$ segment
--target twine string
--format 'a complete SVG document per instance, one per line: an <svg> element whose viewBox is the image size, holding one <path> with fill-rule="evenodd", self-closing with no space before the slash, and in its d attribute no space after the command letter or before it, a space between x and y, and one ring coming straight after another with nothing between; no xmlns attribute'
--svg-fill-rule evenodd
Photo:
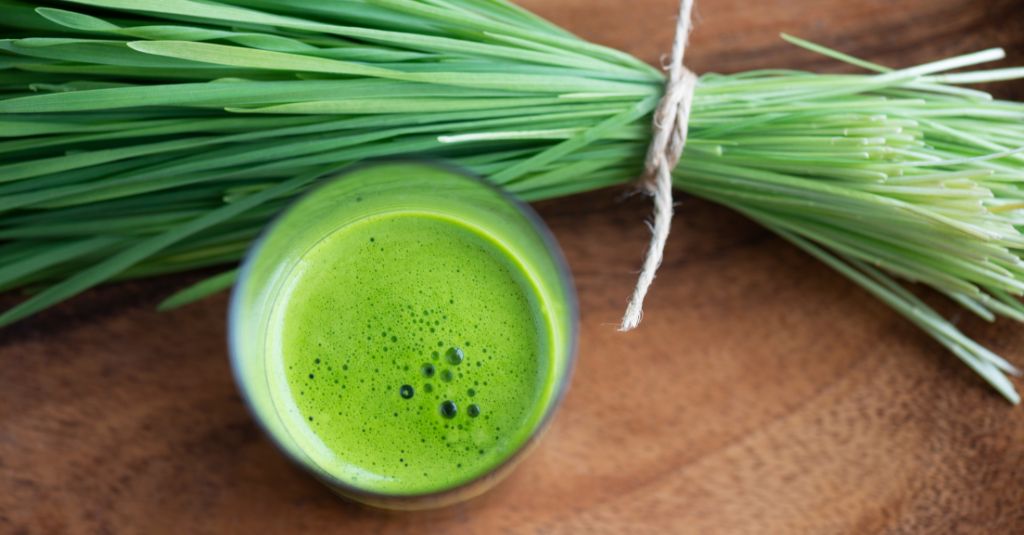
<svg viewBox="0 0 1024 535"><path fill-rule="evenodd" d="M620 327L620 331L632 331L639 323L643 314L643 302L663 258L663 253L670 230L673 213L672 172L678 163L686 143L689 119L697 76L682 64L692 26L691 19L693 0L681 0L676 32L669 64L667 66L668 75L664 94L653 116L653 135L646 157L644 173L639 182L640 187L653 198L654 207L650 224L652 235L641 271Z"/></svg>

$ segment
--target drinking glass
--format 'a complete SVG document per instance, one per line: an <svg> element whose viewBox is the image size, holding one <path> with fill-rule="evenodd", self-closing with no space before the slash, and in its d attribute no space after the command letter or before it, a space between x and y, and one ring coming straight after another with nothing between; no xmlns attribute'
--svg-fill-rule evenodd
<svg viewBox="0 0 1024 535"><path fill-rule="evenodd" d="M477 177L439 163L415 161L391 161L359 165L337 175L322 179L317 187L302 196L273 221L251 247L241 266L240 274L231 299L229 315L229 347L235 379L250 412L269 437L286 456L342 496L372 506L394 509L419 509L437 507L468 499L487 490L512 470L537 441L547 427L567 387L575 360L578 316L575 290L563 256L552 236L534 211L502 190ZM551 355L537 355L550 365L545 387L554 389L552 395L542 396L542 416L528 437L487 473L453 487L422 494L383 493L362 488L337 476L317 463L289 433L288 413L277 406L272 385L280 384L283 364L275 361L267 343L271 311L287 277L304 253L330 234L365 218L401 211L432 213L456 219L481 231L510 251L534 283L548 319Z"/></svg>

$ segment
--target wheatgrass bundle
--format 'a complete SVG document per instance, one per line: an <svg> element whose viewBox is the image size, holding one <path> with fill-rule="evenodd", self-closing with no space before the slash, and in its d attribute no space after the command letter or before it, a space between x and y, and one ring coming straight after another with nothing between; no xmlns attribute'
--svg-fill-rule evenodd
<svg viewBox="0 0 1024 535"><path fill-rule="evenodd" d="M622 52L589 43L503 0L0 0L0 290L27 290L27 298L0 316L5 326L106 281L142 277L236 262L267 220L324 174L365 159L398 155L420 155L450 160L489 178L529 202L632 182L640 172L651 135L651 115L665 87L662 72ZM693 100L686 149L672 177L677 189L733 208L759 222L848 277L931 335L1015 404L1020 399L1005 374L1017 372L1009 363L969 338L918 298L905 283L931 287L983 318L1023 319L1024 251L1024 107L963 85L1024 77L1024 69L961 70L1004 57L998 48L895 71L788 36L788 42L861 68L866 74L825 74L780 70L701 75ZM188 302L231 285L231 270L172 297L167 306Z"/></svg>

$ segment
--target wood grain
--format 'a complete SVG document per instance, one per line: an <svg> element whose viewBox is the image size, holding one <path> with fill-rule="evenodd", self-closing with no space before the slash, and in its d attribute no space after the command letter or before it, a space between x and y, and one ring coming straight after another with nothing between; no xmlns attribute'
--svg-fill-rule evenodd
<svg viewBox="0 0 1024 535"><path fill-rule="evenodd" d="M448 509L414 514L379 513L343 502L288 464L258 432L236 394L226 361L223 296L165 315L152 311L160 298L195 276L181 276L102 288L0 334L0 532L9 533L847 533L1024 533L1024 409L1009 407L939 346L844 279L737 215L699 200L684 198L641 330L623 336L614 330L646 242L645 203L610 191L543 204L539 207L566 250L578 283L583 314L580 363L566 404L539 448L507 481L480 499ZM700 3L689 63L697 71L782 67L845 69L782 44L776 34L786 31L896 66L995 45L1007 46L1011 61L1024 65L1024 6L1020 1L917 0L898 2L875 0L769 1L709 0ZM670 42L675 0L530 0L522 3L582 35L655 61ZM965 331L1023 365L1024 327L1003 322L991 326L965 315L958 320ZM999 87L1001 96L1024 98L1024 84Z"/></svg>

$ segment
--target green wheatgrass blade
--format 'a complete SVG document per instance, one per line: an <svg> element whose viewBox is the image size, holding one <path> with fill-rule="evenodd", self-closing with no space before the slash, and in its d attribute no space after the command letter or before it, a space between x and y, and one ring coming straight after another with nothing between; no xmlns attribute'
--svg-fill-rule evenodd
<svg viewBox="0 0 1024 535"><path fill-rule="evenodd" d="M57 76L80 80L84 78L94 78L98 80L108 80L129 79L134 81L187 82L234 79L249 81L266 81L295 80L299 75L280 71L227 68L213 68L190 70L175 68L145 67L129 67L105 65L88 65L57 63L27 63L16 66L22 71L35 73L41 78Z"/></svg>
<svg viewBox="0 0 1024 535"><path fill-rule="evenodd" d="M268 118L190 118L179 120L127 123L114 130L94 134L74 135L51 135L45 139L19 139L6 142L0 141L0 154L54 146L71 147L81 144L127 138L139 138L153 136L167 136L191 133L236 133L255 129L307 124L323 122L323 118L315 117L299 117L284 121ZM33 135L56 134L57 130L47 132L37 131ZM60 132L75 128L70 125L61 125Z"/></svg>
<svg viewBox="0 0 1024 535"><path fill-rule="evenodd" d="M100 65L109 65L122 67L180 69L186 68L198 70L217 67L212 65L167 57L155 56L133 50L125 41L106 41L91 39L68 39L27 38L4 42L0 42L0 50L32 58L49 59L64 63L94 63Z"/></svg>
<svg viewBox="0 0 1024 535"><path fill-rule="evenodd" d="M118 217L97 218L80 222L59 222L47 224L37 224L30 227L20 227L12 229L0 229L0 240L39 239L48 239L64 237L86 237L104 233L124 236L150 233L155 229L160 229L168 225L185 222L205 212L201 209L191 209L139 215Z"/></svg>
<svg viewBox="0 0 1024 535"><path fill-rule="evenodd" d="M175 151L194 149L209 144L207 140L200 138L196 139L184 139L160 142L150 144L95 151L68 154L45 159L0 165L0 183L13 181L66 171L143 156Z"/></svg>
<svg viewBox="0 0 1024 535"><path fill-rule="evenodd" d="M203 299L209 296L228 289L233 285L237 275L237 270L231 270L206 279L205 279L186 288L170 296L160 303L157 308L162 311L171 310L184 306Z"/></svg>
<svg viewBox="0 0 1024 535"><path fill-rule="evenodd" d="M184 26L161 25L124 28L99 18L88 15L65 10L49 8L37 8L37 13L53 22L69 28L86 32L122 36L135 39L204 41L221 39L254 48L286 52L303 52L320 50L316 47L287 37L268 34L236 32Z"/></svg>
<svg viewBox="0 0 1024 535"><path fill-rule="evenodd" d="M236 262L259 230L288 200L306 190L319 171L373 158L413 154L454 161L497 182L525 200L552 198L631 181L641 171L654 107L662 90L661 73L626 54L587 42L504 0L364 0L353 2L269 0L0 0L0 218L0 288L52 285L0 317L7 324L102 282ZM703 75L694 95L688 143L675 177L676 188L732 207L757 220L859 284L924 330L1013 402L1019 398L1004 374L1017 371L1008 362L965 336L895 280L914 281L934 289L981 318L1024 320L1024 234L1024 104L998 100L968 84L1021 79L1024 67L962 70L1003 56L1001 49L990 49L899 69L880 65L793 37L782 36L794 45L868 71L864 74L818 74L782 69ZM230 284L230 271L171 297L171 305L200 298Z"/></svg>
<svg viewBox="0 0 1024 535"><path fill-rule="evenodd" d="M167 210L208 209L218 206L223 202L217 195L226 187L231 187L231 182L224 182L203 188L187 188L147 195L138 195L109 201L93 203L66 208L29 212L4 218L4 226L0 228L32 228L36 226L71 221L86 221L103 217L120 217L134 215L160 213L152 211L152 203L159 202L162 208Z"/></svg>
<svg viewBox="0 0 1024 535"><path fill-rule="evenodd" d="M285 102L317 101L330 98L341 99L380 99L411 96L464 98L469 97L523 97L523 92L509 91L492 91L420 84L397 84L375 79L359 79L347 81L289 81L249 82L243 81L135 86L30 96L0 101L0 113L49 113L110 110L148 106L202 106L219 108Z"/></svg>
<svg viewBox="0 0 1024 535"><path fill-rule="evenodd" d="M22 194L32 197L63 186L91 184L104 177L115 176L120 173L135 169L141 169L150 165L160 165L173 159L175 155L158 154L145 157L110 163L47 175L33 178L32 180L18 181L0 184L0 203Z"/></svg>
<svg viewBox="0 0 1024 535"><path fill-rule="evenodd" d="M123 240L115 237L100 236L84 240L68 242L58 242L46 243L44 247L37 245L35 253L23 252L19 254L20 259L5 263L0 268L0 287L5 287L11 282L36 272L109 247Z"/></svg>
<svg viewBox="0 0 1024 535"><path fill-rule="evenodd" d="M460 98L456 99L436 98L409 98L405 99L353 99L305 102L244 108L238 107L227 107L227 111L235 113L277 114L292 115L372 115L403 114L425 112L430 113L452 111L468 111L548 105L558 103L558 98Z"/></svg>

